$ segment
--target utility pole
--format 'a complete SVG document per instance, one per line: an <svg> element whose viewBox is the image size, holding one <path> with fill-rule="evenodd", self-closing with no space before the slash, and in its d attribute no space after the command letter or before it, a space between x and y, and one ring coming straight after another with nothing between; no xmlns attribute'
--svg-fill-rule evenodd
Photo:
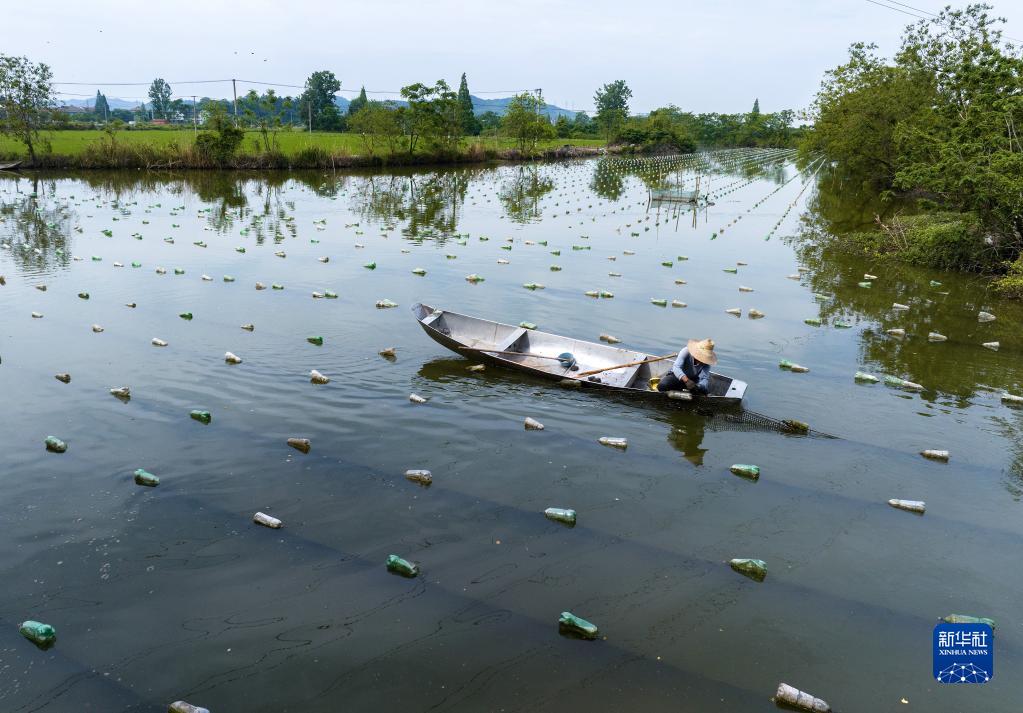
<svg viewBox="0 0 1023 713"><path fill-rule="evenodd" d="M234 110L235 124L237 127L238 119L238 113L237 94L236 79L232 78L232 82L234 99Z"/></svg>
<svg viewBox="0 0 1023 713"><path fill-rule="evenodd" d="M196 97L197 96L193 95L193 120L194 134L197 135L197 125L196 102Z"/></svg>

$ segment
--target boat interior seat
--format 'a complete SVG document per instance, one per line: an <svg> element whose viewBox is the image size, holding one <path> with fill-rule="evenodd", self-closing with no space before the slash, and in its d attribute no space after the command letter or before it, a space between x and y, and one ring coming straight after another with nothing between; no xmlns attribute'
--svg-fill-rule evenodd
<svg viewBox="0 0 1023 713"><path fill-rule="evenodd" d="M496 343L494 349L497 351L517 351L514 347L516 343L520 340L527 331L525 328L518 328L507 337L507 338L500 342Z"/></svg>

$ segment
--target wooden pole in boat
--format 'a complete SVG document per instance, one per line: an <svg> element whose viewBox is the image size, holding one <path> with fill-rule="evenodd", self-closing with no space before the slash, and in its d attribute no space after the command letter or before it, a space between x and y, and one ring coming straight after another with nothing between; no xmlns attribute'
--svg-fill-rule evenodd
<svg viewBox="0 0 1023 713"><path fill-rule="evenodd" d="M492 354L513 355L535 358L544 358L558 360L562 360L562 357L542 355L515 351L509 351L491 350L465 346L460 346L459 350L476 351Z"/></svg>
<svg viewBox="0 0 1023 713"><path fill-rule="evenodd" d="M607 367L601 368L579 373L575 376L578 378L595 374L610 370L660 361L676 357L677 353L666 355Z"/></svg>

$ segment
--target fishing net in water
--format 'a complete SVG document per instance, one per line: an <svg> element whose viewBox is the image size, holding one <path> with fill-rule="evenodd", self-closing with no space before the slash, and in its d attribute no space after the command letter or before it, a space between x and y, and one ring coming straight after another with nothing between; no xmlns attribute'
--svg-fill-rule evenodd
<svg viewBox="0 0 1023 713"><path fill-rule="evenodd" d="M812 437L834 439L838 437L811 428L807 423L793 419L778 419L749 410L744 409L738 412L728 412L700 409L701 414L707 416L711 428L728 431L765 432L780 432Z"/></svg>

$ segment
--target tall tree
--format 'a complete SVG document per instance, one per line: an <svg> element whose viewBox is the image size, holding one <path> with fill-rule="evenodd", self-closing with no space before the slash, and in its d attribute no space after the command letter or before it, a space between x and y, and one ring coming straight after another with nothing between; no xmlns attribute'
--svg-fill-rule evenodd
<svg viewBox="0 0 1023 713"><path fill-rule="evenodd" d="M52 117L54 104L52 89L52 73L48 65L31 63L26 57L15 57L0 54L0 134L10 137L24 144L32 161L36 159L36 148L40 143L40 131Z"/></svg>
<svg viewBox="0 0 1023 713"><path fill-rule="evenodd" d="M342 119L335 102L334 97L341 87L341 83L331 71L321 70L312 73L306 81L305 90L301 97L303 113L303 119L308 118L311 110L312 122L312 129L317 130L339 130L342 125Z"/></svg>
<svg viewBox="0 0 1023 713"><path fill-rule="evenodd" d="M420 140L435 150L446 153L451 153L458 148L462 133L460 111L456 95L444 80L439 80L431 87L420 82L401 88L401 95L408 105L398 109L398 119L407 140L408 154L413 154Z"/></svg>
<svg viewBox="0 0 1023 713"><path fill-rule="evenodd" d="M760 117L760 110L759 99L755 97L755 101L752 109L750 113L752 117Z"/></svg>
<svg viewBox="0 0 1023 713"><path fill-rule="evenodd" d="M612 141L623 126L628 115L628 102L632 95L632 91L623 80L616 80L604 85L595 93L594 100L597 110L596 120L604 134L607 141Z"/></svg>
<svg viewBox="0 0 1023 713"><path fill-rule="evenodd" d="M349 106L347 112L349 116L352 116L360 110L368 105L368 100L364 86L362 86L359 95L349 103Z"/></svg>
<svg viewBox="0 0 1023 713"><path fill-rule="evenodd" d="M502 122L502 127L505 133L516 140L519 150L525 153L532 153L540 140L556 137L556 132L544 110L545 105L535 94L525 92L514 96L508 105L507 110Z"/></svg>
<svg viewBox="0 0 1023 713"><path fill-rule="evenodd" d="M171 109L171 102L172 90L170 85L162 78L155 78L148 91L148 95L151 101L151 107L154 117L168 120Z"/></svg>
<svg viewBox="0 0 1023 713"><path fill-rule="evenodd" d="M250 90L246 97L246 106L244 113L249 123L257 128L260 134L265 152L270 153L278 150L278 134L283 124L282 115L291 108L290 100L280 100L271 87L262 97L254 90Z"/></svg>
<svg viewBox="0 0 1023 713"><path fill-rule="evenodd" d="M94 103L94 112L97 118L101 120L108 120L110 113L110 109L106 98L98 89Z"/></svg>
<svg viewBox="0 0 1023 713"><path fill-rule="evenodd" d="M458 93L458 101L460 109L460 116L463 133L467 135L479 135L482 127L475 114L470 93L467 84L466 74L462 73Z"/></svg>

